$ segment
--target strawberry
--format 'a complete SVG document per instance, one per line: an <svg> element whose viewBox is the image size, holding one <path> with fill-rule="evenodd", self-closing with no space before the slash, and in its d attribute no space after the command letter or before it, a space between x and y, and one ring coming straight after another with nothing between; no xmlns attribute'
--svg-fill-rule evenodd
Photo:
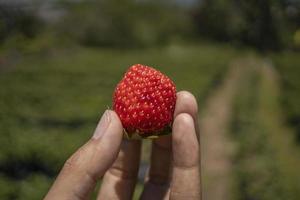
<svg viewBox="0 0 300 200"><path fill-rule="evenodd" d="M137 64L130 67L125 74L122 80L118 84L115 90L113 98L113 108L118 115L123 125L125 132L129 137L136 133L141 137L157 136L163 134L170 129L173 118L176 100L176 89L175 85L168 77L157 70L151 67L139 64Z"/></svg>

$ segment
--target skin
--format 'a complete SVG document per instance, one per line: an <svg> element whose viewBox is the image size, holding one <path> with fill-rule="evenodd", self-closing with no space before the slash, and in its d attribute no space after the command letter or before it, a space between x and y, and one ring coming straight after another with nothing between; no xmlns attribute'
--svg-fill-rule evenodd
<svg viewBox="0 0 300 200"><path fill-rule="evenodd" d="M132 199L137 177L140 159L141 149L141 141L123 139L122 126L118 117L114 111L108 110L101 119L92 138L84 145L80 148L67 160L58 176L45 198L45 200L68 199L82 200L89 199L90 195L99 179L103 178L101 187L98 193L97 200L122 199ZM145 200L149 199L196 200L201 199L200 170L200 160L199 131L197 120L197 103L195 97L190 93L185 91L177 92L177 101L174 115L173 130L172 134L152 141L152 147L150 168L146 177L141 199Z"/></svg>

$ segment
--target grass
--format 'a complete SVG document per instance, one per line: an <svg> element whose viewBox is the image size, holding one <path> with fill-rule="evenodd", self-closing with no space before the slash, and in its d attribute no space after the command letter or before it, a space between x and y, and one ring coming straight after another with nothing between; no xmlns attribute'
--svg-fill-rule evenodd
<svg viewBox="0 0 300 200"><path fill-rule="evenodd" d="M0 74L0 188L0 199L42 199L67 157L88 140L92 133L100 116L106 108L111 107L111 97L115 86L128 66L137 63L153 66L165 73L175 81L178 90L188 90L194 93L201 104L212 87L217 84L231 59L235 56L236 52L230 48L212 45L192 46L171 45L166 47L141 50L88 49L80 48L65 51L59 51L45 55L33 55L21 57L17 63L9 68L5 65Z"/></svg>
<svg viewBox="0 0 300 200"><path fill-rule="evenodd" d="M268 139L269 144L273 147L272 152L276 161L273 165L276 165L278 169L278 177L279 183L282 187L281 189L282 199L299 199L300 195L300 176L298 166L300 166L300 147L296 139L293 128L292 129L284 123L284 115L281 108L279 103L280 95L280 90L278 78L279 78L278 74L272 70L270 65L268 69L267 65L263 70L263 78L261 91L260 96L260 102L261 102L259 110L260 110L258 119L263 122L263 126L270 135Z"/></svg>
<svg viewBox="0 0 300 200"><path fill-rule="evenodd" d="M296 131L298 141L300 141L300 103L299 105L300 99L300 81L299 77L300 71L300 67L299 69L300 64L299 53L297 52L282 52L284 53L277 54L272 56L273 60L274 60L274 64L281 74L282 84L281 86L282 90L281 89L282 94L280 99L281 101L281 105L285 111L286 118L288 123L293 126Z"/></svg>
<svg viewBox="0 0 300 200"><path fill-rule="evenodd" d="M236 192L235 199L256 199L260 200L289 199L299 199L300 177L298 171L298 167L300 163L299 155L300 151L299 146L296 144L293 132L284 123L282 111L279 103L280 91L280 80L278 75L274 69L257 57L256 65L252 67L240 86L238 97L235 104L235 117L233 121L233 136L237 145L237 152L234 158L235 184Z"/></svg>

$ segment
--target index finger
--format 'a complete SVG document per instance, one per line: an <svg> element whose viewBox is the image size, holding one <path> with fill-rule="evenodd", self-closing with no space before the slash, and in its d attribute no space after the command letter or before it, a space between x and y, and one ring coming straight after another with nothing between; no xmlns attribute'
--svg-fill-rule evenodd
<svg viewBox="0 0 300 200"><path fill-rule="evenodd" d="M44 199L50 200L63 199L87 199L95 186L97 181L111 165L116 158L119 151L122 137L122 125L116 113L112 111L106 111L99 122L92 138L83 146L78 150L68 159L53 185Z"/></svg>

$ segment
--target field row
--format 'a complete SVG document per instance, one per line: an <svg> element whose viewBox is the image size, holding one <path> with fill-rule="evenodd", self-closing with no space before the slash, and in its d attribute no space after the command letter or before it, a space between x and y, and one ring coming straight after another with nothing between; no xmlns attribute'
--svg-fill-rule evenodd
<svg viewBox="0 0 300 200"><path fill-rule="evenodd" d="M296 200L300 195L300 177L298 171L298 167L300 164L300 150L298 145L296 144L293 132L286 127L283 122L284 120L279 103L279 88L278 75L272 66L265 62L258 60L255 65L248 69L247 75L244 80L240 85L239 93L235 105L235 116L232 123L232 133L236 146L236 153L233 160L235 179L234 185L235 191L235 199L259 199L263 200L286 199Z"/></svg>
<svg viewBox="0 0 300 200"><path fill-rule="evenodd" d="M282 81L281 79L282 84L281 87L282 95L280 100L289 124L292 125L296 132L298 141L300 141L300 84L300 62L299 53L295 52L287 52L274 56L274 64L278 69L281 75Z"/></svg>

